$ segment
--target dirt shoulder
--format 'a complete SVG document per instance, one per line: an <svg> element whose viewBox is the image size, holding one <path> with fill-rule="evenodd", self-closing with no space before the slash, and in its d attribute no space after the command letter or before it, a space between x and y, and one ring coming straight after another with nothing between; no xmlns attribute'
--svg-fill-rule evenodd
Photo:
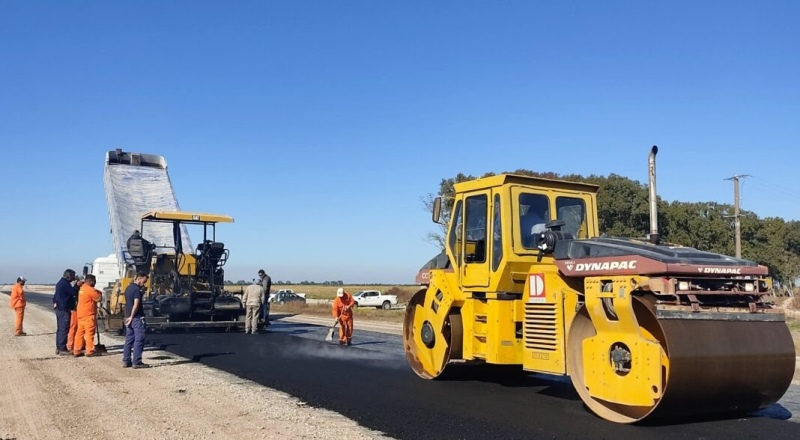
<svg viewBox="0 0 800 440"><path fill-rule="evenodd" d="M52 312L31 304L26 309L24 325L27 336L12 337L14 314L7 306L7 294L0 297L0 368L2 375L0 390L0 438L26 439L115 438L127 433L138 438L183 439L301 438L306 439L346 438L351 439L372 439L385 438L334 412L308 407L294 397L160 350L146 349L143 359L154 367L142 370L122 369L121 364L122 338L101 333L101 342L108 347L109 355L92 358L55 355L54 338L55 318Z"/></svg>

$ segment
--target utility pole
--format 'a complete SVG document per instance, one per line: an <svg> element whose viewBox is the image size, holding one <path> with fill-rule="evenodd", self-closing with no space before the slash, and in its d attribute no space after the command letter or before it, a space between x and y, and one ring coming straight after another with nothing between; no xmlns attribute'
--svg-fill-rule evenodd
<svg viewBox="0 0 800 440"><path fill-rule="evenodd" d="M734 184L734 216L733 214L735 230L735 254L736 258L741 258L741 238L740 215L740 207L739 184L740 179L746 177L751 177L748 175L735 175L724 180L732 180Z"/></svg>

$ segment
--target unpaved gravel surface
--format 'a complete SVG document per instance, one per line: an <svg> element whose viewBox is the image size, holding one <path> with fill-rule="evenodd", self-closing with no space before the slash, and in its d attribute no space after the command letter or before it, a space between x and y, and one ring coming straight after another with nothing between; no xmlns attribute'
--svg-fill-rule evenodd
<svg viewBox="0 0 800 440"><path fill-rule="evenodd" d="M8 295L2 294L0 301L0 439L107 439L127 437L143 439L327 439L331 438L364 439L388 438L364 428L335 412L305 406L301 401L291 396L163 351L146 348L143 360L154 368L139 370L121 368L122 338L101 333L101 342L108 347L109 355L93 358L56 356L54 344L55 317L52 312L31 304L26 309L24 327L27 336L12 337L14 313L7 306Z"/></svg>

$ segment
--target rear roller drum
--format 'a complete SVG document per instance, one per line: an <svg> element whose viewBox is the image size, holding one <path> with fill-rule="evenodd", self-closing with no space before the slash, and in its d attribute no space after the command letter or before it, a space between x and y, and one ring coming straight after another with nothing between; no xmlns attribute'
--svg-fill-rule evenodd
<svg viewBox="0 0 800 440"><path fill-rule="evenodd" d="M617 323L624 321L623 313L598 314L600 320L618 321L607 326L608 322L594 323L586 305L581 308L573 321L569 331L567 361L572 382L583 401L598 416L617 423L633 423L641 420L707 414L738 414L765 408L780 399L790 384L794 373L795 357L791 336L785 322L715 320L709 319L657 319L653 305L633 296L632 303L634 331L621 332Z"/></svg>
<svg viewBox="0 0 800 440"><path fill-rule="evenodd" d="M421 290L413 296L406 309L403 328L404 346L407 359L413 371L419 376L425 379L433 379L439 377L452 357L460 359L461 353L462 328L460 315L454 313L445 317L441 325L436 324L440 319L430 307L430 299L426 297L427 290Z"/></svg>

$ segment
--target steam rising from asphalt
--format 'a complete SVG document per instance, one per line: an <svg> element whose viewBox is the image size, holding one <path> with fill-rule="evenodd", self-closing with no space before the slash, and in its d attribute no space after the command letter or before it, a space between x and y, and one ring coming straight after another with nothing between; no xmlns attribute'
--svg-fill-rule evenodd
<svg viewBox="0 0 800 440"><path fill-rule="evenodd" d="M366 365L384 368L405 368L404 359L401 357L387 353L364 349L360 349L357 345L349 346L339 346L337 341L332 342L327 342L322 346L315 346L304 344L293 345L290 343L282 347L282 356L294 357L321 358L339 360L355 363L359 365Z"/></svg>

